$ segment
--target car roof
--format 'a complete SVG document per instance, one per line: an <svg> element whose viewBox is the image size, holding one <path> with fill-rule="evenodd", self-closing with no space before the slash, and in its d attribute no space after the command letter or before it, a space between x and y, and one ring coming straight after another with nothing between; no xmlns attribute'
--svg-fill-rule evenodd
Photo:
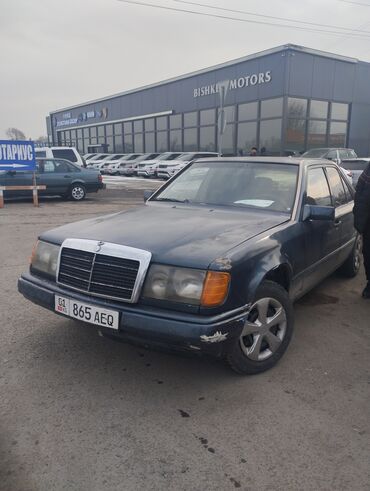
<svg viewBox="0 0 370 491"><path fill-rule="evenodd" d="M252 157L220 157L216 159L212 157L196 159L196 162L201 162L206 163L211 161L214 162L224 163L231 162L259 163L285 164L290 165L297 165L301 167L305 167L311 165L323 164L324 165L337 165L331 161L326 159L289 157Z"/></svg>

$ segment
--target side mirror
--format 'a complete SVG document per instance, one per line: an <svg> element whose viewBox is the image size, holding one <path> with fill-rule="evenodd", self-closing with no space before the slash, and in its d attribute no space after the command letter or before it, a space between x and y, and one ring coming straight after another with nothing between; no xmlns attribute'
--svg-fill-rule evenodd
<svg viewBox="0 0 370 491"><path fill-rule="evenodd" d="M144 190L144 202L145 202L153 195L155 191L151 190Z"/></svg>
<svg viewBox="0 0 370 491"><path fill-rule="evenodd" d="M330 206L323 206L311 205L305 204L303 212L303 221L311 220L318 221L335 221L335 208Z"/></svg>

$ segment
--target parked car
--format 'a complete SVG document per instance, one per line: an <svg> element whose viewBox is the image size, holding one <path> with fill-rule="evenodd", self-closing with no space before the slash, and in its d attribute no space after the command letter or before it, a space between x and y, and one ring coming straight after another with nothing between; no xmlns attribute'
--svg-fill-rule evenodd
<svg viewBox="0 0 370 491"><path fill-rule="evenodd" d="M160 153L149 153L141 155L134 160L132 160L125 165L126 166L121 166L119 172L122 175L129 176L133 176L137 174L138 168L139 163L149 160L152 160L156 158L159 154Z"/></svg>
<svg viewBox="0 0 370 491"><path fill-rule="evenodd" d="M60 159L64 159L76 164L82 167L86 167L86 162L84 158L79 154L78 150L74 147L67 147L59 146L61 147L54 146L56 147L35 147L35 154L36 158L43 158L54 159L52 158Z"/></svg>
<svg viewBox="0 0 370 491"><path fill-rule="evenodd" d="M315 148L317 149L312 149L302 154L302 158L322 158L331 160L335 162L340 165L341 161L345 159L350 159L357 158L357 155L353 149L343 148Z"/></svg>
<svg viewBox="0 0 370 491"><path fill-rule="evenodd" d="M368 158L358 158L354 159L342 160L341 166L345 171L349 173L350 177L351 177L353 186L356 187L359 178L362 173L367 167L370 163L370 157Z"/></svg>
<svg viewBox="0 0 370 491"><path fill-rule="evenodd" d="M64 159L37 159L36 183L42 185L46 185L46 190L40 190L38 194L51 196L58 195L78 201L85 199L87 193L96 192L104 187L101 174L97 171L83 168ZM7 172L0 172L0 186L31 186L33 183L33 173L25 171L9 171ZM31 196L30 191L12 191L4 191L4 197L25 196Z"/></svg>
<svg viewBox="0 0 370 491"><path fill-rule="evenodd" d="M205 353L226 359L234 370L242 374L262 372L274 366L286 350L292 337L294 318L292 303L340 267L347 276L356 276L360 266L361 241L353 226L353 190L336 164L324 159L256 158L205 159L194 162L148 198L144 207L66 225L41 234L32 255L30 271L21 275L17 288L29 300L59 314L93 324L106 336L147 346L162 347L201 354Z"/></svg>
<svg viewBox="0 0 370 491"><path fill-rule="evenodd" d="M84 154L83 157L86 162L88 162L86 161L97 155L97 153L86 153L88 154Z"/></svg>
<svg viewBox="0 0 370 491"><path fill-rule="evenodd" d="M114 155L112 154L103 154L98 158L90 160L90 166L95 169L100 171L106 161Z"/></svg>
<svg viewBox="0 0 370 491"><path fill-rule="evenodd" d="M183 154L172 162L168 163L159 163L157 170L157 176L160 178L168 179L177 173L192 161L197 159L209 157L218 157L218 154L213 152L189 152Z"/></svg>
<svg viewBox="0 0 370 491"><path fill-rule="evenodd" d="M104 153L99 153L94 156L89 158L86 162L87 166L87 168L94 168L94 165L101 162L102 161L106 158L110 156L112 154L106 154L108 153L102 154Z"/></svg>
<svg viewBox="0 0 370 491"><path fill-rule="evenodd" d="M172 161L180 157L184 153L178 152L167 152L160 154L156 159L148 160L138 164L137 175L144 177L156 177L158 167L161 163L165 163L169 161Z"/></svg>
<svg viewBox="0 0 370 491"><path fill-rule="evenodd" d="M107 174L112 175L116 175L120 174L120 170L122 170L123 172L124 167L129 164L129 162L136 160L136 159L142 155L143 154L136 153L134 154L128 154L123 157L116 162L109 165L107 170Z"/></svg>
<svg viewBox="0 0 370 491"><path fill-rule="evenodd" d="M120 161L120 159L124 157L126 155L124 154L114 154L106 158L99 164L95 167L103 174L107 174L108 168L112 163L116 163Z"/></svg>

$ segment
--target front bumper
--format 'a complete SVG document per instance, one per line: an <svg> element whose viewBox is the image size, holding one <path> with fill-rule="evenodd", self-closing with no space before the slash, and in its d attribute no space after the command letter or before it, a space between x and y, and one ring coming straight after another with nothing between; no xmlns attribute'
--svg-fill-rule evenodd
<svg viewBox="0 0 370 491"><path fill-rule="evenodd" d="M120 313L119 330L97 327L105 336L145 346L180 351L208 354L218 357L223 357L227 351L229 346L240 334L248 313L248 305L237 310L208 317L165 310L142 305L124 304L87 295L60 287L53 282L25 273L18 279L18 290L25 297L35 303L56 313L54 309L55 302L54 298L56 294L94 305L115 310Z"/></svg>

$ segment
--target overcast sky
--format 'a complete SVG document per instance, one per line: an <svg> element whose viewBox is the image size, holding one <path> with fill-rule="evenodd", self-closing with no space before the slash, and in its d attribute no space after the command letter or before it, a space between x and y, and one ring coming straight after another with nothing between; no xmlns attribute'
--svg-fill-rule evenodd
<svg viewBox="0 0 370 491"><path fill-rule="evenodd" d="M36 138L46 134L45 116L52 110L134 88L243 56L283 44L292 43L370 61L370 38L354 38L346 34L334 35L240 22L127 4L116 0L0 0L0 40L1 52L0 85L0 138L4 138L7 127L18 127L29 137ZM370 33L370 0L356 0L352 2L337 0L192 0L193 2L310 22L363 30ZM169 0L137 0L148 3L254 20L284 23L276 20L208 9Z"/></svg>

